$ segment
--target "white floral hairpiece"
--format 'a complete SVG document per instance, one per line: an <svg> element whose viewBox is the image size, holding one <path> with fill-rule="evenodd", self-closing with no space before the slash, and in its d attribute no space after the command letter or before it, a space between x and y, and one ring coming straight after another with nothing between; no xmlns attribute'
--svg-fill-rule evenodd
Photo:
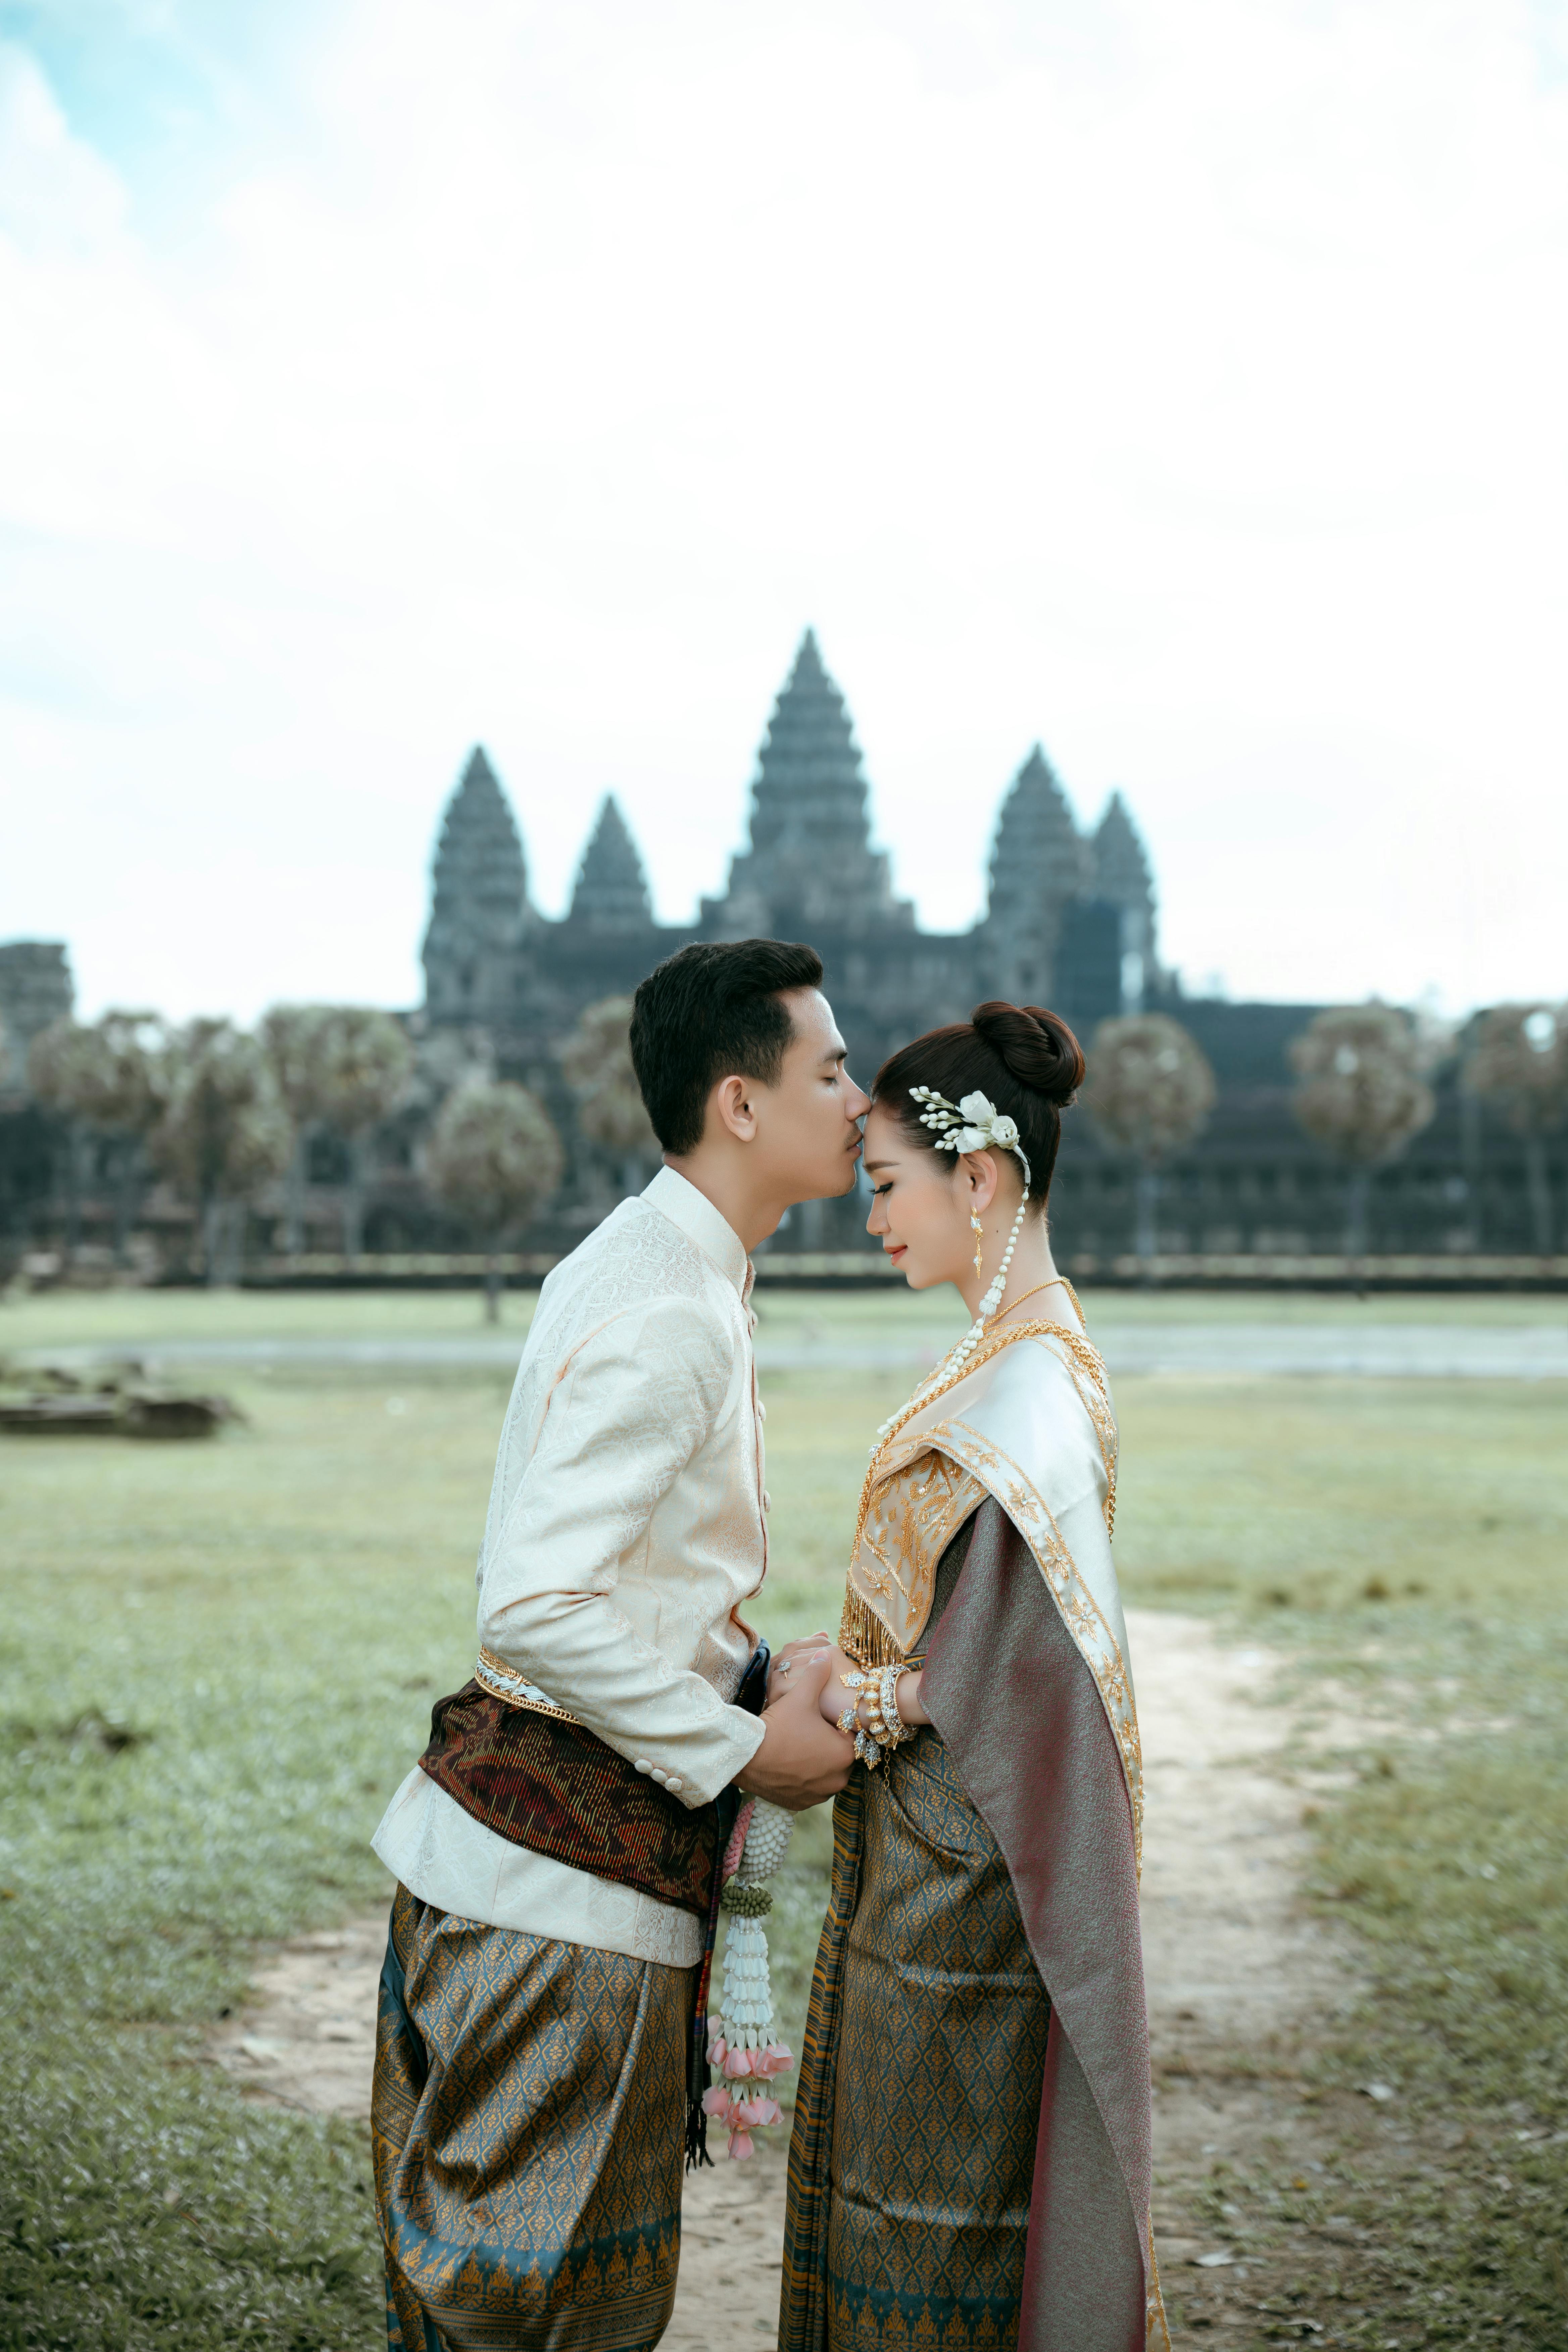
<svg viewBox="0 0 1568 2352"><path fill-rule="evenodd" d="M1009 1115L999 1113L985 1095L978 1091L968 1094L956 1105L927 1087L910 1087L910 1097L928 1106L920 1115L920 1124L938 1131L935 1148L964 1153L988 1149L1002 1149L1013 1151L1022 1162L1026 1186L1030 1181L1029 1161L1022 1148L1017 1124Z"/></svg>

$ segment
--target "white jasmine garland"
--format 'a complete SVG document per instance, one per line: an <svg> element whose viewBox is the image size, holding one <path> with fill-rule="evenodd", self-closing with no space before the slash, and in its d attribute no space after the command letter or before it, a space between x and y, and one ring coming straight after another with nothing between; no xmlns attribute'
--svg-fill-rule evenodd
<svg viewBox="0 0 1568 2352"><path fill-rule="evenodd" d="M752 2130L778 2121L782 2111L769 2086L774 2078L793 2066L792 2053L776 2039L766 1939L763 1920L773 1903L763 1883L781 1865L794 1829L794 1814L763 1799L747 1799L725 1857L726 1883L721 1899L728 1916L721 1996L713 2016L708 2060L721 2068L724 2080L703 2095L704 2110L729 2128L729 2156L743 2161L753 2154Z"/></svg>

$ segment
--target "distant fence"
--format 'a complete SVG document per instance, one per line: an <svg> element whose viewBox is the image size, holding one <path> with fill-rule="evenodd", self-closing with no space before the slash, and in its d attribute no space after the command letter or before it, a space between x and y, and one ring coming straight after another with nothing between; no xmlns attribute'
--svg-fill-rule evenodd
<svg viewBox="0 0 1568 2352"><path fill-rule="evenodd" d="M1124 1287L1440 1291L1568 1291L1568 1255L1535 1256L1449 1253L1350 1256L1237 1253L1072 1257L1065 1268L1076 1281ZM250 1261L242 1276L243 1286L255 1288L474 1286L483 1281L490 1261L478 1253L363 1254L356 1259L326 1253ZM791 1252L764 1249L756 1259L756 1281L771 1286L881 1287L902 1278L880 1251ZM559 1262L552 1254L510 1253L495 1262L508 1286L532 1287Z"/></svg>
<svg viewBox="0 0 1568 2352"><path fill-rule="evenodd" d="M1139 1256L1074 1255L1063 1268L1076 1281L1106 1288L1436 1293L1568 1292L1568 1255L1443 1253L1367 1255L1239 1253ZM469 1289L482 1285L492 1262L480 1253L308 1254L249 1258L240 1273L240 1287L253 1290ZM755 1260L757 1282L771 1287L886 1288L902 1280L895 1265L879 1251L776 1251L764 1246ZM137 1277L113 1270L106 1253L93 1253L93 1264L68 1266L63 1252L26 1253L16 1271L19 1290L134 1286ZM555 1253L504 1253L493 1263L508 1288L535 1288L560 1260ZM169 1270L154 1286L200 1287L203 1275L188 1265Z"/></svg>

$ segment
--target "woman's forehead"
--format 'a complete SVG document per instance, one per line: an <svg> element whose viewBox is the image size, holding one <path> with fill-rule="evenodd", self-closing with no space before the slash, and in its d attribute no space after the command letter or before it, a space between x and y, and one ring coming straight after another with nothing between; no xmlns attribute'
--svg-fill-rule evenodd
<svg viewBox="0 0 1568 2352"><path fill-rule="evenodd" d="M868 1168L874 1156L889 1162L894 1160L906 1161L931 1156L921 1145L914 1142L904 1133L891 1108L884 1103L875 1103L867 1117L864 1130L866 1141L865 1163Z"/></svg>

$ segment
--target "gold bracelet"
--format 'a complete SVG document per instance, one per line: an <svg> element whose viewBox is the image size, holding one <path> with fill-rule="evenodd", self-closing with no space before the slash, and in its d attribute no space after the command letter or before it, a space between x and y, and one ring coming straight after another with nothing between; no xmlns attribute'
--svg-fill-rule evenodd
<svg viewBox="0 0 1568 2352"><path fill-rule="evenodd" d="M883 1736L888 1745L896 1746L911 1738L918 1727L905 1723L900 1714L897 1700L897 1683L908 1668L900 1664L883 1668L879 1679L878 1702L879 1720L884 1727Z"/></svg>

